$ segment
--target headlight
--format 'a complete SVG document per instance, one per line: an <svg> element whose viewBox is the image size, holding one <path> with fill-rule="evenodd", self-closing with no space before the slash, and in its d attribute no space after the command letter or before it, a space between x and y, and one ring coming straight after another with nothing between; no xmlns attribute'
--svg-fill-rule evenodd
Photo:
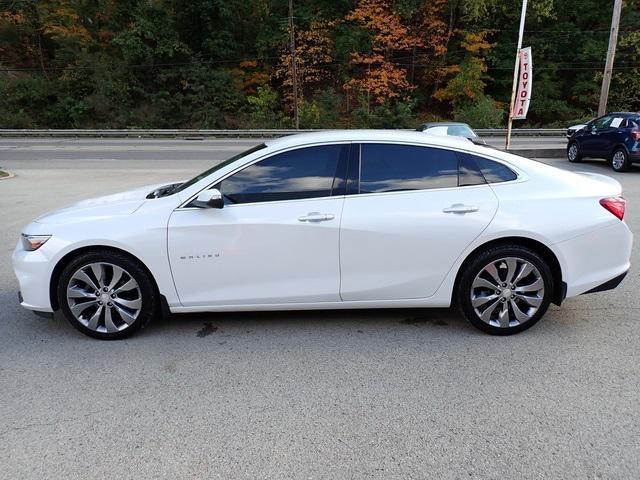
<svg viewBox="0 0 640 480"><path fill-rule="evenodd" d="M22 234L21 239L24 250L29 251L34 251L38 249L51 238L51 235L32 235Z"/></svg>

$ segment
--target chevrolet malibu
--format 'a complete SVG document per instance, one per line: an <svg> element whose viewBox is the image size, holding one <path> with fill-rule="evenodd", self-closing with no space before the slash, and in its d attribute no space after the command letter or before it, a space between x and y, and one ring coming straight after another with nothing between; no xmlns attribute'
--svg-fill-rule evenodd
<svg viewBox="0 0 640 480"><path fill-rule="evenodd" d="M487 333L501 335L517 333L537 323L552 302L559 305L565 298L615 288L629 270L632 235L624 221L625 205L619 182L602 175L570 172L458 139L395 131L335 131L292 136L268 141L231 158L189 180L87 200L40 217L25 227L12 257L20 288L20 302L25 308L48 315L58 310L81 332L100 339L117 339L130 335L161 314L185 312L428 307L447 307L455 303L474 326Z"/></svg>

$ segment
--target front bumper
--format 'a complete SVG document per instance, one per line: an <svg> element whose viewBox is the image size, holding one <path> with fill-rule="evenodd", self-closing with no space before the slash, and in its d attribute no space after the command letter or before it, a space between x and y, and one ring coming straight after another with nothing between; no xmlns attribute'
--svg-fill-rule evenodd
<svg viewBox="0 0 640 480"><path fill-rule="evenodd" d="M20 287L20 304L25 308L37 312L53 312L50 296L50 280L51 276L50 265L50 259L43 251L46 245L35 251L25 251L22 247L19 241L13 254L12 259L13 268Z"/></svg>

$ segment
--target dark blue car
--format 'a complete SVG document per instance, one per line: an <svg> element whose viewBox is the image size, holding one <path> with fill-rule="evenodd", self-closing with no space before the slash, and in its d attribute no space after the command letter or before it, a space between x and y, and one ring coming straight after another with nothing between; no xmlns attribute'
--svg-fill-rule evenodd
<svg viewBox="0 0 640 480"><path fill-rule="evenodd" d="M622 112L615 112L592 120L583 128L574 133L569 139L567 149L567 157L570 162L580 162L583 157L590 157L607 159L614 170L620 172L628 170L633 162L640 162L640 113Z"/></svg>

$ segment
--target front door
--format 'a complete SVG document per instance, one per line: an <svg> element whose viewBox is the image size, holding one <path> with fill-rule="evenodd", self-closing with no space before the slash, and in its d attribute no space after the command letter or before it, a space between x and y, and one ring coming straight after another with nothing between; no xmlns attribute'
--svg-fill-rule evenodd
<svg viewBox="0 0 640 480"><path fill-rule="evenodd" d="M585 130L580 143L580 147L583 154L589 156L589 155L598 157L604 155L608 141L606 133L614 117L609 115L597 119L590 123L587 129Z"/></svg>
<svg viewBox="0 0 640 480"><path fill-rule="evenodd" d="M226 200L223 209L184 208L175 210L169 220L168 249L173 276L182 306L274 304L329 302L339 301L339 226L344 198L335 175L348 156L349 144L306 147L279 153L251 165L216 184Z"/></svg>
<svg viewBox="0 0 640 480"><path fill-rule="evenodd" d="M417 299L433 295L460 254L489 224L497 208L497 198L478 171L477 177L482 180L459 187L458 156L454 151L416 146L385 144L361 144L359 193L345 197L341 231L341 298L347 301Z"/></svg>

